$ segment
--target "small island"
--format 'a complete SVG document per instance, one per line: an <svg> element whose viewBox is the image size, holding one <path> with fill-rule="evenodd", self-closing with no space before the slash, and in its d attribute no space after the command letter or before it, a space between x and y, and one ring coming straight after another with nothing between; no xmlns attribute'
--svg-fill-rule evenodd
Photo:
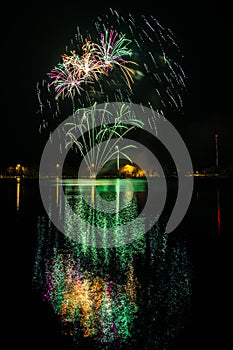
<svg viewBox="0 0 233 350"><path fill-rule="evenodd" d="M107 162L99 171L96 176L96 178L146 178L146 174L144 170L143 170L135 163L123 158L120 159L112 159Z"/></svg>

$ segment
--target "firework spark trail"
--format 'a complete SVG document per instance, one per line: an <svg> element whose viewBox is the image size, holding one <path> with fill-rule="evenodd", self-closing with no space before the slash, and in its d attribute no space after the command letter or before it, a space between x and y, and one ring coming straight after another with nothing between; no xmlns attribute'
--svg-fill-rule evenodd
<svg viewBox="0 0 233 350"><path fill-rule="evenodd" d="M103 65L106 69L106 73L108 74L109 70L111 71L115 65L119 66L125 78L127 84L131 91L131 85L134 81L132 77L135 73L134 69L126 66L126 64L130 63L135 65L139 65L133 61L126 60L122 57L132 55L132 49L129 49L128 46L132 41L126 38L125 39L125 34L120 36L119 37L118 33L111 29L110 31L106 29L105 35L101 32L101 45L95 44L95 48L97 48L96 53L100 59L103 63Z"/></svg>
<svg viewBox="0 0 233 350"><path fill-rule="evenodd" d="M74 116L74 122L64 124L68 128L65 132L66 141L66 147L75 145L81 154L88 168L89 174L91 177L98 172L105 163L116 155L122 155L131 162L132 162L125 152L127 149L135 146L130 144L122 147L117 147L118 143L132 130L136 128L143 128L143 122L135 118L133 118L130 112L129 106L122 106L116 115L115 115L107 109L108 104L105 104L105 108L102 109L96 108L96 104L88 110L84 109L85 110L79 109L78 111ZM81 140L77 138L77 131L81 134ZM105 145L101 147L104 141Z"/></svg>
<svg viewBox="0 0 233 350"><path fill-rule="evenodd" d="M81 84L84 80L83 78L79 78L79 76L76 71L70 70L64 65L59 64L56 68L52 69L51 72L47 75L49 75L51 79L54 79L50 85L49 86L55 85L56 98L57 98L61 95L63 99L67 96L73 98L76 92L81 95L81 90L83 90L82 86L81 88Z"/></svg>

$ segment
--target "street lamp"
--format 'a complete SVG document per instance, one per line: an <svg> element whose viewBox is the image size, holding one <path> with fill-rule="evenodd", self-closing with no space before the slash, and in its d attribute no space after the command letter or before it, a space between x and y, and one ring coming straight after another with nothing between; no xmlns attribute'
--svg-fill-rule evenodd
<svg viewBox="0 0 233 350"><path fill-rule="evenodd" d="M215 150L216 158L215 156L216 160L216 168L218 168L219 164L219 155L218 144L218 140L219 136L216 132L215 137Z"/></svg>
<svg viewBox="0 0 233 350"><path fill-rule="evenodd" d="M16 174L18 176L22 175L21 174L21 164L17 164L15 168Z"/></svg>

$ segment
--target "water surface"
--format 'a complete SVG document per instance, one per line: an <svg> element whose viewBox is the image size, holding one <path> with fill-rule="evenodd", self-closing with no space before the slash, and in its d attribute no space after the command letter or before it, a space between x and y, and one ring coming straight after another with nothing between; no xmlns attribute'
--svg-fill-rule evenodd
<svg viewBox="0 0 233 350"><path fill-rule="evenodd" d="M228 334L228 311L231 298L229 291L229 279L232 274L231 231L231 216L232 184L230 180L199 179L195 184L192 202L184 219L172 234L165 234L165 225L176 194L176 181L172 179L168 187L169 203L155 225L143 235L143 218L132 234L136 237L129 243L110 248L96 248L95 243L96 237L89 234L88 241L84 226L75 233L61 209L61 215L65 224L67 235L62 234L48 217L41 200L38 180L20 179L0 179L1 208L2 218L6 224L4 244L9 252L9 257L5 260L7 293L13 306L9 326L24 344L29 343L29 335L33 342L45 349L187 349L207 347L214 343L222 345L226 342ZM109 226L114 228L116 242L120 242L122 225L136 217L140 213L147 198L147 186L145 182L136 181L132 187L127 180L119 181L114 180L98 181L93 189L93 181L69 179L61 181L52 179L50 189L51 200L62 209L59 192L63 190L71 208L93 225L99 225L107 235ZM98 206L98 197L111 205L107 215L100 211L96 213L90 205ZM114 205L123 205L119 216L114 210ZM82 201L82 195L85 191L86 201Z"/></svg>

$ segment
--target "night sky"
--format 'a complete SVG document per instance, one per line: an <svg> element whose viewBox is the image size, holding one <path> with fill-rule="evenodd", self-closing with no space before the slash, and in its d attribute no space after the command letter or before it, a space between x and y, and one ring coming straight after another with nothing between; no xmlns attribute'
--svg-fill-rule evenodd
<svg viewBox="0 0 233 350"><path fill-rule="evenodd" d="M232 134L233 128L232 101L232 44L233 32L230 5L217 1L174 2L170 1L148 3L143 1L140 6L132 2L124 2L124 7L120 2L108 5L124 16L127 12L136 13L152 14L163 25L170 28L174 34L184 56L183 67L187 77L187 93L184 99L184 113L178 115L170 120L181 134L189 150L193 162L194 170L214 165L215 160L214 147L214 134L219 133L219 160L221 165L226 167L232 164ZM47 7L35 3L28 6L13 5L2 11L2 19L7 22L2 27L2 89L1 159L0 168L21 163L38 162L46 142L38 131L38 125L36 113L38 106L36 98L36 83L42 80L50 69L58 63L66 45L76 32L76 26L86 25L99 15L103 16L109 6L94 5L90 2L78 2L70 4L65 4Z"/></svg>

